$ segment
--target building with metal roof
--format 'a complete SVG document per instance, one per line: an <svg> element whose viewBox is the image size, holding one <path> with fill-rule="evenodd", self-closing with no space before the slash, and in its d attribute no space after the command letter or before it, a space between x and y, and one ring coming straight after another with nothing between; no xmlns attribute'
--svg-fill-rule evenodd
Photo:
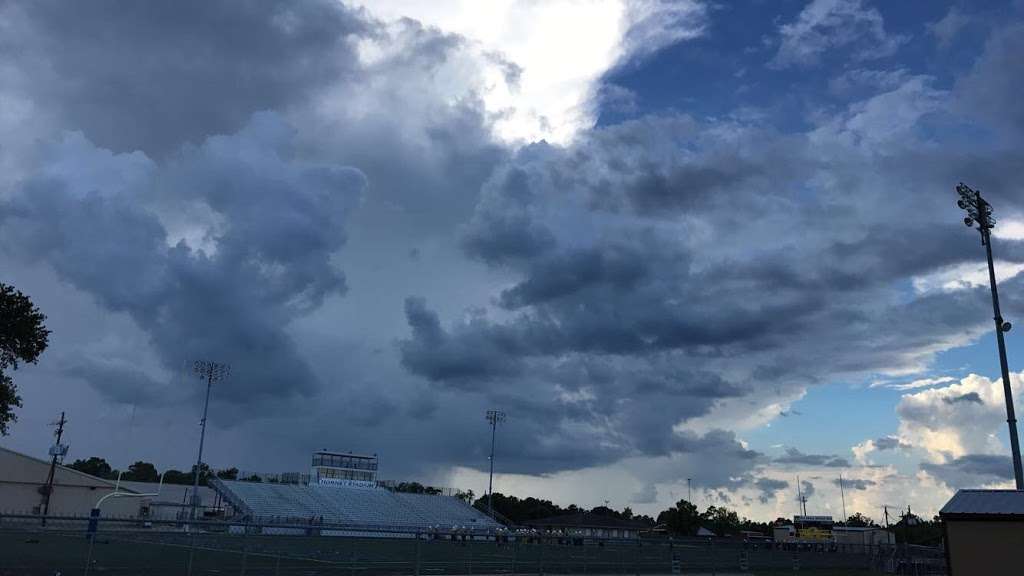
<svg viewBox="0 0 1024 576"><path fill-rule="evenodd" d="M0 511L10 514L41 514L45 508L47 484L52 462L5 448L0 446ZM115 482L96 477L56 463L48 512L49 516L76 516L87 517L101 499L115 491ZM139 502L133 498L112 498L105 501L102 512L104 516L134 517L138 514ZM117 491L131 494L131 489L121 488Z"/></svg>
<svg viewBox="0 0 1024 576"><path fill-rule="evenodd" d="M1011 574L1023 571L1020 555L1024 547L1024 491L1003 490L966 489L958 491L940 511L939 516L943 520L946 532L946 546L951 576L979 576Z"/></svg>

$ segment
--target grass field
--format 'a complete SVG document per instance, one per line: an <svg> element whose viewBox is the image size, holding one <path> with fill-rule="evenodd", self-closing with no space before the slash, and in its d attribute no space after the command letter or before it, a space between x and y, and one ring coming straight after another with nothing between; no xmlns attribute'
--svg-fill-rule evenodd
<svg viewBox="0 0 1024 576"><path fill-rule="evenodd" d="M578 546L523 544L514 545L485 542L420 541L412 539L281 536L198 535L192 552L190 535L179 533L101 533L92 543L80 532L67 533L14 531L0 533L0 576L43 576L83 574L89 558L89 574L108 575L178 576L186 574L190 556L194 575L367 576L466 574L671 574L673 555L682 574L752 574L762 576L793 573L794 553L780 550L746 551L747 571L741 571L741 548L712 548L703 544L667 546L663 543L640 545L634 543ZM868 575L868 558L858 555L803 552L799 557L800 572L824 576Z"/></svg>

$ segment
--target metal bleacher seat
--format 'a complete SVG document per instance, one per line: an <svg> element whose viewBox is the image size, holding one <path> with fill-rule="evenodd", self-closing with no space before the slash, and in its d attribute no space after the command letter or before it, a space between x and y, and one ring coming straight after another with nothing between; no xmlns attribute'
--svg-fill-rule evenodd
<svg viewBox="0 0 1024 576"><path fill-rule="evenodd" d="M252 521L321 521L325 524L375 528L406 528L457 527L488 530L499 526L495 521L455 497L419 494L397 493L382 488L345 486L262 483L220 480L214 487L224 493L229 500L240 502Z"/></svg>

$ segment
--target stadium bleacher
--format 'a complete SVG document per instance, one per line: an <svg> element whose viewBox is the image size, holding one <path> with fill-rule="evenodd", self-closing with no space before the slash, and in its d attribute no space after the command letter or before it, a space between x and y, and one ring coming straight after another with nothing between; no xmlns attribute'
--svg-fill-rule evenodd
<svg viewBox="0 0 1024 576"><path fill-rule="evenodd" d="M488 531L499 528L500 524L458 498L447 496L393 492L383 488L309 484L283 484L220 480L210 483L238 512L252 522L317 522L326 525L339 525L366 528L393 529L464 529Z"/></svg>

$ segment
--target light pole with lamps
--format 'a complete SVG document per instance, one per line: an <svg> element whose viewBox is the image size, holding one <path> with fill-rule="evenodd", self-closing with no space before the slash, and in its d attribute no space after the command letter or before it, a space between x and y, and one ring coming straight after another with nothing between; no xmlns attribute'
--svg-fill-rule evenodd
<svg viewBox="0 0 1024 576"><path fill-rule="evenodd" d="M493 481L494 459L496 428L498 423L505 421L506 417L505 412L498 410L487 410L486 417L492 428L491 450L489 458L490 466L488 493L488 510L489 514L493 519Z"/></svg>
<svg viewBox="0 0 1024 576"><path fill-rule="evenodd" d="M963 222L969 227L976 225L981 235L982 243L986 249L995 325L1007 415L1015 481L1017 490L1024 490L1024 473L1022 466L1017 428L1004 339L1004 333L1010 331L1012 325L1001 317L991 244L991 228L996 224L992 214L992 206L982 198L980 191L974 190L960 182L955 189L960 197L957 202L958 207L968 212Z"/></svg>

